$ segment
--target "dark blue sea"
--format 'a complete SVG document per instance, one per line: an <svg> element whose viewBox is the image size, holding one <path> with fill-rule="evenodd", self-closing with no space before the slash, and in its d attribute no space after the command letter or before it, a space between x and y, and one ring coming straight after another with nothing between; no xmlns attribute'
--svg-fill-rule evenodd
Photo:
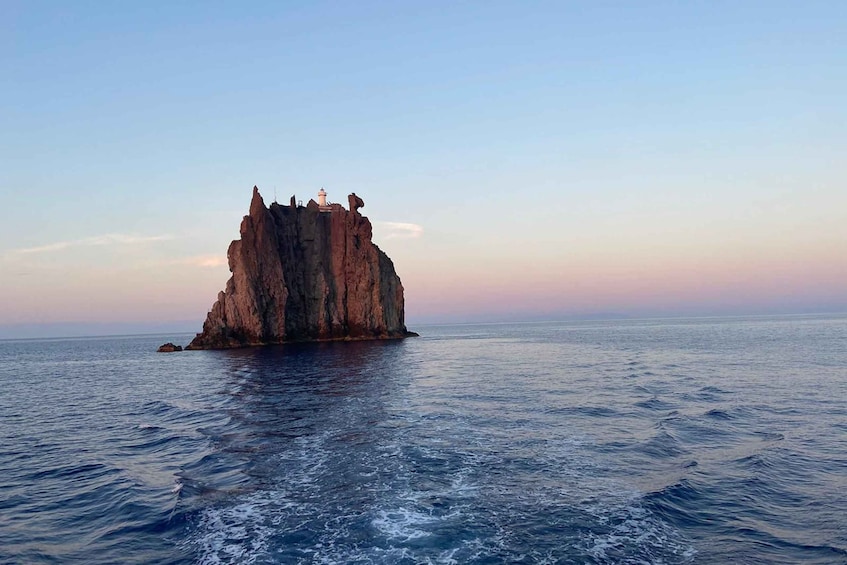
<svg viewBox="0 0 847 565"><path fill-rule="evenodd" d="M434 326L416 328L423 336L402 341L327 343L235 350L156 354L156 347L167 339L187 343L187 335L0 341L0 563L389 563L541 563L604 564L847 563L847 316L776 317Z"/></svg>

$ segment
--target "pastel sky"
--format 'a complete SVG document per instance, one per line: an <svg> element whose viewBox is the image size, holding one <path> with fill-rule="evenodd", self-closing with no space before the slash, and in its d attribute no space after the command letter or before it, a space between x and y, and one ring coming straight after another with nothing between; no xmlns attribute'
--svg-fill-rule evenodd
<svg viewBox="0 0 847 565"><path fill-rule="evenodd" d="M0 337L181 328L196 331L228 277L226 250L248 208L252 185L258 185L266 201L313 198L322 185L336 202L355 192L364 198L377 243L392 257L406 289L407 323L553 319L595 315L664 316L847 311L847 1L725 1L385 2L49 2L4 0L0 7Z"/></svg>

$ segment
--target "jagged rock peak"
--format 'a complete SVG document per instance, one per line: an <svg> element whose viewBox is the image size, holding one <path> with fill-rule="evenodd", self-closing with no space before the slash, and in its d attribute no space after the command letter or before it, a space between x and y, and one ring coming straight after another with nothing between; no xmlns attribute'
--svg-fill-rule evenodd
<svg viewBox="0 0 847 565"><path fill-rule="evenodd" d="M249 215L252 217L256 217L258 216L267 210L262 197L259 192L258 187L254 185L253 190L252 197L249 210Z"/></svg>
<svg viewBox="0 0 847 565"><path fill-rule="evenodd" d="M369 220L357 211L365 204L356 194L349 195L350 211L337 204L320 208L312 199L306 207L296 205L294 196L287 207L274 203L266 207L258 188L254 186L248 215L243 218L240 229L241 238L231 243L228 252L229 267L232 275L209 312L202 331L192 341L188 349L228 348L299 341L399 338L416 335L405 328L403 287L390 258L372 242L372 227Z"/></svg>
<svg viewBox="0 0 847 565"><path fill-rule="evenodd" d="M364 201L354 193L353 193L348 196L348 200L350 208L350 211L354 212L358 212L358 209L364 207Z"/></svg>

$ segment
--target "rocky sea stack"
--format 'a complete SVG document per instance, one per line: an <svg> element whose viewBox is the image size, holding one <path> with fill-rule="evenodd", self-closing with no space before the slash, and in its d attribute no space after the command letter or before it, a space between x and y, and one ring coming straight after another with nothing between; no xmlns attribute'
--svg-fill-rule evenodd
<svg viewBox="0 0 847 565"><path fill-rule="evenodd" d="M327 204L322 190L319 204L311 199L306 206L297 205L293 196L289 205L272 204L268 208L255 186L248 214L243 219L240 229L241 239L231 242L228 251L228 262L232 275L209 313L201 331L186 349L218 349L302 341L401 338L416 335L405 328L403 287L390 258L372 242L372 227L370 221L358 212L365 203L353 193L349 197L349 211L340 204Z"/></svg>

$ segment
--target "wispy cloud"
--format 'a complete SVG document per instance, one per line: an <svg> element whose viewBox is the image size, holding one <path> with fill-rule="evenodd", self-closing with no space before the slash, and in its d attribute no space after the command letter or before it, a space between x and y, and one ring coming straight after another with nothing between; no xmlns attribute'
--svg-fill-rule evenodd
<svg viewBox="0 0 847 565"><path fill-rule="evenodd" d="M203 268L215 268L227 265L228 263L226 256L212 255L199 255L172 260L169 264L176 265L182 265Z"/></svg>
<svg viewBox="0 0 847 565"><path fill-rule="evenodd" d="M417 224L396 222L377 222L378 227L382 238L389 239L407 239L418 238L422 236L424 232L423 227Z"/></svg>
<svg viewBox="0 0 847 565"><path fill-rule="evenodd" d="M141 236L130 234L105 234L82 239L61 241L39 246L11 250L10 254L21 255L27 255L54 252L76 247L86 247L120 245L131 245L170 240L174 237L170 235Z"/></svg>

